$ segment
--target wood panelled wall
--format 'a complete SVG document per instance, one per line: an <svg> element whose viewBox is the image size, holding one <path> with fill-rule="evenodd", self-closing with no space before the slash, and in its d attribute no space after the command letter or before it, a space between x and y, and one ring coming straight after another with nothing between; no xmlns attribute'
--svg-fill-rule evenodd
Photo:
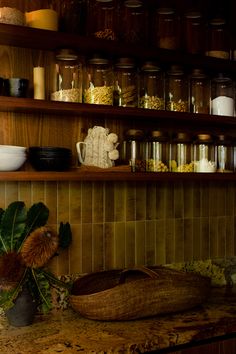
<svg viewBox="0 0 236 354"><path fill-rule="evenodd" d="M58 274L65 274L84 273L104 269L128 267L141 264L151 265L232 256L236 255L235 230L236 202L236 192L235 183L231 182L224 187L217 183L202 182L152 183L104 182L5 182L0 182L0 207L4 207L14 200L24 200L28 206L35 202L42 201L49 207L50 213L49 224L57 228L60 221L70 221L73 234L73 242L69 250L64 251L51 262L51 268Z"/></svg>

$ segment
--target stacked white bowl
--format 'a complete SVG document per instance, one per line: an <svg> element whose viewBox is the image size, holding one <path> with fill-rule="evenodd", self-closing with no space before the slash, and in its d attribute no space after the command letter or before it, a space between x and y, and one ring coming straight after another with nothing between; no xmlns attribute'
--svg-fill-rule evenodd
<svg viewBox="0 0 236 354"><path fill-rule="evenodd" d="M0 145L0 171L15 171L21 168L25 162L27 158L27 149L26 147L10 145Z"/></svg>

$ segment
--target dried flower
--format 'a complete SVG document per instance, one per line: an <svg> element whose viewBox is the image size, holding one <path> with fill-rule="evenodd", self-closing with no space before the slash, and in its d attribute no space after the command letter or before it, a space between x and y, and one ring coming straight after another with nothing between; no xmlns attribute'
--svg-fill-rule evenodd
<svg viewBox="0 0 236 354"><path fill-rule="evenodd" d="M0 257L0 290L6 290L4 291L12 290L22 278L25 270L25 267L22 263L21 255L16 252L8 252L10 253L6 253Z"/></svg>

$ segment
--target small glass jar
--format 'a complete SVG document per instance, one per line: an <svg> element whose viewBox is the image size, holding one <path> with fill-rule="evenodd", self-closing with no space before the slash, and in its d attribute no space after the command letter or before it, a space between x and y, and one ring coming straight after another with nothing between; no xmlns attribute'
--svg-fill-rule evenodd
<svg viewBox="0 0 236 354"><path fill-rule="evenodd" d="M154 62L145 62L141 69L140 78L139 107L141 108L161 110L165 110L164 93L164 77L163 72L159 66Z"/></svg>
<svg viewBox="0 0 236 354"><path fill-rule="evenodd" d="M185 51L192 54L200 54L204 53L204 45L203 47L205 31L204 30L204 24L203 15L198 11L190 11L185 14L183 22L183 42Z"/></svg>
<svg viewBox="0 0 236 354"><path fill-rule="evenodd" d="M140 44L145 44L147 37L147 11L143 1L137 0L126 0L121 3L119 30L119 38L122 42Z"/></svg>
<svg viewBox="0 0 236 354"><path fill-rule="evenodd" d="M138 74L136 66L134 60L131 58L121 58L115 63L114 74L115 78L114 89L114 106L133 107L138 107Z"/></svg>
<svg viewBox="0 0 236 354"><path fill-rule="evenodd" d="M85 103L94 104L113 105L113 73L111 64L109 60L101 57L96 56L88 60L86 67L86 73L84 76L83 101Z"/></svg>
<svg viewBox="0 0 236 354"><path fill-rule="evenodd" d="M211 99L210 92L210 80L206 74L200 69L194 69L190 77L190 112L195 113L211 114L210 113L210 103Z"/></svg>
<svg viewBox="0 0 236 354"><path fill-rule="evenodd" d="M122 145L122 150L120 155L122 160L125 164L129 164L132 172L145 172L146 170L146 143L144 137L144 132L141 130L133 129L129 129L125 134L125 139Z"/></svg>
<svg viewBox="0 0 236 354"><path fill-rule="evenodd" d="M59 30L63 32L72 33L77 33L81 35L85 35L86 33L86 13L87 9L86 4L86 0L60 0L62 1L58 1L59 25Z"/></svg>
<svg viewBox="0 0 236 354"><path fill-rule="evenodd" d="M206 49L205 54L208 56L215 57L223 59L229 59L230 57L230 52L229 37L226 25L226 21L223 19L219 18L215 18L210 21L210 22L208 26L207 37Z"/></svg>
<svg viewBox="0 0 236 354"><path fill-rule="evenodd" d="M167 111L171 111L188 112L189 108L188 95L189 95L188 88L188 80L181 66L173 65L167 73L166 75L165 88L165 103Z"/></svg>
<svg viewBox="0 0 236 354"><path fill-rule="evenodd" d="M113 40L117 39L117 26L116 22L118 17L117 14L117 9L118 9L116 0L88 0L87 15L87 34L99 38L109 40Z"/></svg>
<svg viewBox="0 0 236 354"><path fill-rule="evenodd" d="M153 14L154 18L153 23L151 34L152 40L152 44L158 48L162 48L174 50L180 49L180 19L177 13L174 8L168 8L162 7L156 9Z"/></svg>
<svg viewBox="0 0 236 354"><path fill-rule="evenodd" d="M168 166L169 160L169 147L168 136L164 132L157 130L153 131L152 131L148 140L147 146L147 150L146 154L147 158L146 163L146 171L151 172L168 172L169 170Z"/></svg>
<svg viewBox="0 0 236 354"><path fill-rule="evenodd" d="M196 141L194 143L194 172L204 172L209 173L216 172L216 167L217 163L216 152L214 142L211 135L203 133L204 134L198 134L197 137Z"/></svg>
<svg viewBox="0 0 236 354"><path fill-rule="evenodd" d="M191 136L187 133L183 132L178 132L173 138L171 144L171 148L170 159L169 168L171 172L193 172L193 149Z"/></svg>
<svg viewBox="0 0 236 354"><path fill-rule="evenodd" d="M216 150L217 158L217 172L233 172L234 170L234 156L233 145L231 139L223 134L221 134L216 137L216 146L217 152Z"/></svg>
<svg viewBox="0 0 236 354"><path fill-rule="evenodd" d="M233 80L229 77L223 74L219 74L218 76L213 79L212 78L211 87L211 113L215 115L234 116L235 105L234 100L234 85Z"/></svg>
<svg viewBox="0 0 236 354"><path fill-rule="evenodd" d="M77 53L70 49L62 49L55 55L55 62L53 66L52 75L51 96L51 100L55 101L76 102L82 103L82 82L83 80L82 63L79 61Z"/></svg>

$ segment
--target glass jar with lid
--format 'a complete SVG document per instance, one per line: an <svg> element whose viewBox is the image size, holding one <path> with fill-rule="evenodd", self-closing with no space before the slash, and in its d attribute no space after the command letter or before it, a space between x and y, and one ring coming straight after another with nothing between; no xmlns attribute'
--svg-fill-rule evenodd
<svg viewBox="0 0 236 354"><path fill-rule="evenodd" d="M145 172L146 168L146 145L144 133L142 130L136 129L131 129L125 132L125 137L124 141L122 145L122 150L120 154L122 162L130 165L132 173L133 172Z"/></svg>
<svg viewBox="0 0 236 354"><path fill-rule="evenodd" d="M189 103L188 98L189 94L188 87L188 79L184 72L183 67L176 65L172 65L169 71L167 71L165 83L165 102L166 110L170 111L189 112Z"/></svg>
<svg viewBox="0 0 236 354"><path fill-rule="evenodd" d="M86 67L86 71L84 76L83 99L83 103L96 104L113 105L113 72L111 63L109 59L105 58L95 55L94 57L88 60Z"/></svg>
<svg viewBox="0 0 236 354"><path fill-rule="evenodd" d="M151 172L167 172L169 171L168 167L169 161L169 143L167 134L164 132L159 130L155 130L151 132L151 133L146 146L147 148L146 154L147 158L146 163L146 171Z"/></svg>
<svg viewBox="0 0 236 354"><path fill-rule="evenodd" d="M227 136L224 134L219 134L216 138L216 144L217 164L217 172L233 172L234 170L234 156L233 145L231 140L229 136Z"/></svg>
<svg viewBox="0 0 236 354"><path fill-rule="evenodd" d="M144 63L141 69L140 75L139 96L139 107L142 108L161 110L165 110L164 95L164 76L163 72L158 64L154 62L148 61Z"/></svg>
<svg viewBox="0 0 236 354"><path fill-rule="evenodd" d="M186 13L185 14L183 20L183 45L186 52L193 54L200 54L204 53L204 34L205 36L204 25L205 25L202 13L199 11L190 11Z"/></svg>
<svg viewBox="0 0 236 354"><path fill-rule="evenodd" d="M227 75L221 73L216 77L212 79L211 84L211 113L215 115L234 116L235 105L234 92L234 84L232 78Z"/></svg>
<svg viewBox="0 0 236 354"><path fill-rule="evenodd" d="M218 18L214 18L209 22L208 26L207 35L206 49L205 53L206 55L223 59L229 59L230 57L230 51L229 36L225 19L216 17Z"/></svg>
<svg viewBox="0 0 236 354"><path fill-rule="evenodd" d="M190 112L195 113L200 113L209 114L210 112L210 103L211 99L210 84L210 78L200 69L194 69L191 74L190 77Z"/></svg>
<svg viewBox="0 0 236 354"><path fill-rule="evenodd" d="M216 172L216 163L217 165L216 152L215 145L213 139L211 135L207 133L201 133L203 134L198 134L196 139L194 142L194 172L204 172L209 173Z"/></svg>
<svg viewBox="0 0 236 354"><path fill-rule="evenodd" d="M23 2L19 2L18 0L0 0L0 23L4 23L23 26L25 25L25 17L24 10L25 12L24 4Z"/></svg>
<svg viewBox="0 0 236 354"><path fill-rule="evenodd" d="M162 48L174 50L180 49L180 18L175 9L171 7L158 7L154 10L153 17L153 24L151 34L152 39L151 40L153 45L159 48Z"/></svg>
<svg viewBox="0 0 236 354"><path fill-rule="evenodd" d="M62 49L57 52L55 58L55 62L53 66L51 84L51 100L55 101L76 102L82 102L82 90L83 78L82 63L79 59L77 54L74 50L68 49Z"/></svg>
<svg viewBox="0 0 236 354"><path fill-rule="evenodd" d="M113 40L117 39L117 33L118 5L117 0L90 0L87 4L87 34L102 39Z"/></svg>
<svg viewBox="0 0 236 354"><path fill-rule="evenodd" d="M170 159L169 168L171 172L193 172L193 148L191 135L185 132L178 132L175 136L174 134L171 144Z"/></svg>
<svg viewBox="0 0 236 354"><path fill-rule="evenodd" d="M125 0L121 2L121 6L119 20L120 18L119 25L119 38L122 42L140 44L145 44L147 37L147 10L144 1L140 0Z"/></svg>
<svg viewBox="0 0 236 354"><path fill-rule="evenodd" d="M58 2L59 24L59 30L63 32L73 33L77 33L81 35L85 35L86 33L86 20L87 16L86 11L87 11L86 0L62 0Z"/></svg>
<svg viewBox="0 0 236 354"><path fill-rule="evenodd" d="M138 73L135 62L132 58L121 58L115 63L114 72L115 79L114 86L114 106L133 107L138 107Z"/></svg>

